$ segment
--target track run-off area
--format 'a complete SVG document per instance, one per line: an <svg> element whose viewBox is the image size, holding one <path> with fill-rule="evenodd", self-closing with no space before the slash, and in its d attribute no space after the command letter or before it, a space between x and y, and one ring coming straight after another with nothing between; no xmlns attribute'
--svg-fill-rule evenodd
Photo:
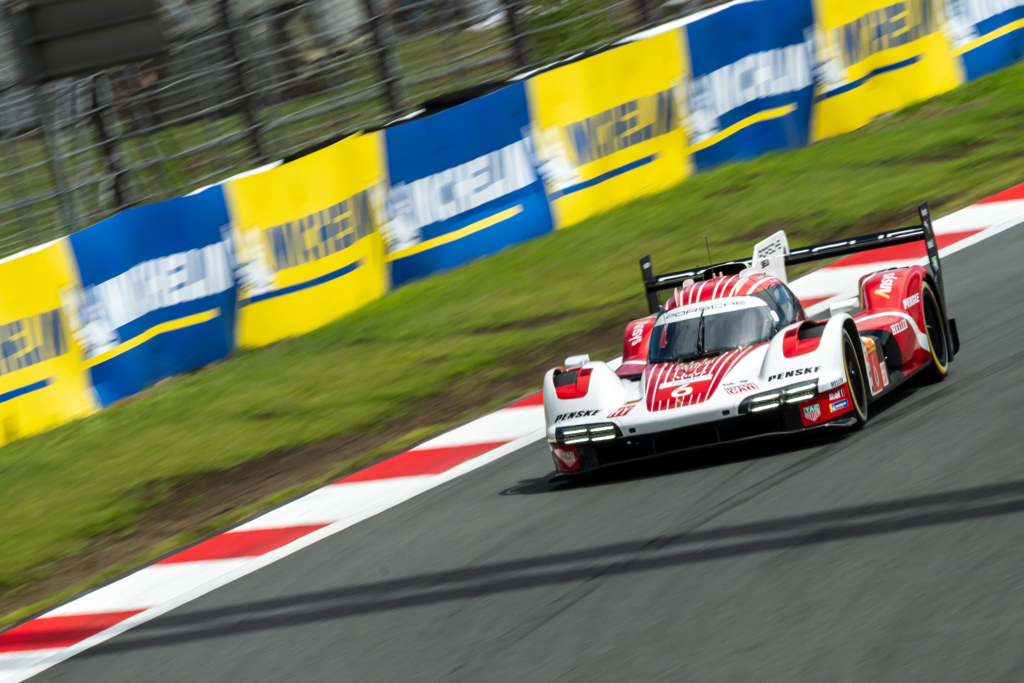
<svg viewBox="0 0 1024 683"><path fill-rule="evenodd" d="M865 431L750 442L621 467L576 485L550 485L551 461L544 441L516 442L486 463L417 491L407 499L104 640L32 677L32 681L315 681L928 680L1020 680L1024 672L1024 465L1024 301L1019 293L1024 230L1017 226L944 257L946 294L963 343L945 383L914 384L874 405Z"/></svg>

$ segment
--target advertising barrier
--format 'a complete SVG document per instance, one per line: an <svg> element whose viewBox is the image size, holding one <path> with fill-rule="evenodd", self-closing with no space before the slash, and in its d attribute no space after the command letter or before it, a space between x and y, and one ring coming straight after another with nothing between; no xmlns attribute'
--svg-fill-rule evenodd
<svg viewBox="0 0 1024 683"><path fill-rule="evenodd" d="M311 331L367 304L397 285L460 265L681 183L691 172L832 136L861 127L880 115L942 93L1024 57L1024 0L741 0L639 33L613 48L556 66L434 115L401 122L378 132L358 134L287 163L275 162L184 197L129 210L63 239L0 261L0 446L131 396L163 378L223 359L236 346L255 347Z"/></svg>
<svg viewBox="0 0 1024 683"><path fill-rule="evenodd" d="M686 128L697 171L728 161L750 158L771 150L807 145L813 94L813 16L811 0L764 0L731 5L685 25L691 74L686 77L688 114Z"/></svg>
<svg viewBox="0 0 1024 683"><path fill-rule="evenodd" d="M817 140L853 130L867 124L877 116L951 90L963 81L962 69L942 31L944 14L940 0L815 0L816 87L813 139Z"/></svg>
<svg viewBox="0 0 1024 683"><path fill-rule="evenodd" d="M968 81L972 80L1020 60L1024 55L1024 0L946 0L946 34L953 48L953 53L961 57Z"/></svg>
<svg viewBox="0 0 1024 683"><path fill-rule="evenodd" d="M564 228L644 195L655 193L680 183L691 172L681 120L685 107L683 31L677 29L621 46L531 77L527 82L534 145L557 227Z"/></svg>
<svg viewBox="0 0 1024 683"><path fill-rule="evenodd" d="M82 362L82 354L68 327L61 303L60 293L72 287L76 281L75 267L68 240L65 238L0 261L0 446L18 438L46 430L71 419L89 414L98 407Z"/></svg>
<svg viewBox="0 0 1024 683"><path fill-rule="evenodd" d="M239 293L238 344L253 348L311 331L382 296L389 287L380 228L384 201L383 133L354 135L319 151L264 172L229 181L224 186L231 212Z"/></svg>
<svg viewBox="0 0 1024 683"><path fill-rule="evenodd" d="M434 115L388 128L385 133L390 184L386 236L394 286L431 273L451 268L553 230L545 189L535 169L530 133L530 123L524 84L518 83Z"/></svg>
<svg viewBox="0 0 1024 683"><path fill-rule="evenodd" d="M204 366L226 356L234 346L235 286L227 212L221 188L216 186L201 193L127 210L69 237L81 280L62 296L75 338L83 349L92 384L103 407L138 392L164 378Z"/></svg>

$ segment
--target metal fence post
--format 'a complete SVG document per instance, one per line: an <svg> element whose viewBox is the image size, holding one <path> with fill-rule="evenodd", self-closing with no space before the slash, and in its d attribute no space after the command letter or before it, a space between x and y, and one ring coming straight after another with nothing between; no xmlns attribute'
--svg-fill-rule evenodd
<svg viewBox="0 0 1024 683"><path fill-rule="evenodd" d="M637 0L637 3L640 14L641 20L644 25L650 24L652 21L652 14L650 4L650 0Z"/></svg>
<svg viewBox="0 0 1024 683"><path fill-rule="evenodd" d="M43 85L31 86L37 116L43 135L48 165L54 180L54 186L60 217L64 224L64 228L57 231L61 234L69 234L76 231L80 228L78 218L72 206L73 199L64 172L56 138L57 131L53 129L49 121L47 102L43 92Z"/></svg>
<svg viewBox="0 0 1024 683"><path fill-rule="evenodd" d="M236 30L231 21L228 4L229 0L218 0L217 5L217 15L218 29L226 34L227 42L228 56L233 66L232 71L235 77L236 95L241 98L246 129L249 133L249 137L258 161L265 163L268 157L261 140L260 131L256 109L251 94L246 86L243 64L239 49Z"/></svg>
<svg viewBox="0 0 1024 683"><path fill-rule="evenodd" d="M523 29L521 18L519 14L518 0L502 0L506 15L507 23L512 39L512 45L516 63L520 68L524 68L528 66L530 62L525 33Z"/></svg>
<svg viewBox="0 0 1024 683"><path fill-rule="evenodd" d="M373 0L363 0L363 6L368 19L371 31L371 35L378 62L378 66L384 85L387 102L392 113L397 114L402 111L401 100L402 100L401 85L397 76L397 71L394 66L393 43L390 27L383 12L377 13Z"/></svg>
<svg viewBox="0 0 1024 683"><path fill-rule="evenodd" d="M101 149L107 165L111 172L113 193L116 207L118 210L125 208L128 203L128 196L124 184L125 176L117 161L116 146L116 141L112 136L112 132L105 122L105 114L108 106L101 104L101 99L98 92L98 82L101 75L95 75L90 80L91 111L90 115L99 137Z"/></svg>

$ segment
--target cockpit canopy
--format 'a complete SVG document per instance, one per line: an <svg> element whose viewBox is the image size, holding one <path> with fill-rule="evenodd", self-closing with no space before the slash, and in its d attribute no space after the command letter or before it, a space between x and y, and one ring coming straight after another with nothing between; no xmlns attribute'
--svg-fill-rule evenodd
<svg viewBox="0 0 1024 683"><path fill-rule="evenodd" d="M650 338L648 363L652 364L684 362L717 355L729 351L769 341L779 329L780 317L776 311L760 298L747 296L727 299L718 299L670 310L657 319Z"/></svg>

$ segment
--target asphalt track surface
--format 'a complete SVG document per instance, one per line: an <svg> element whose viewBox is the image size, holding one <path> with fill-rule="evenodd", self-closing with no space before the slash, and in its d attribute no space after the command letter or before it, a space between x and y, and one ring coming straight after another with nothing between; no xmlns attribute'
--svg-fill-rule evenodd
<svg viewBox="0 0 1024 683"><path fill-rule="evenodd" d="M631 466L580 485L556 487L545 482L552 468L545 444L537 443L320 542L45 671L32 681L683 681L933 681L1024 680L1024 299L1021 288L1024 229L1018 227L947 258L947 291L964 345L944 383L905 390L874 406L869 427L858 433L709 451L687 458Z"/></svg>

